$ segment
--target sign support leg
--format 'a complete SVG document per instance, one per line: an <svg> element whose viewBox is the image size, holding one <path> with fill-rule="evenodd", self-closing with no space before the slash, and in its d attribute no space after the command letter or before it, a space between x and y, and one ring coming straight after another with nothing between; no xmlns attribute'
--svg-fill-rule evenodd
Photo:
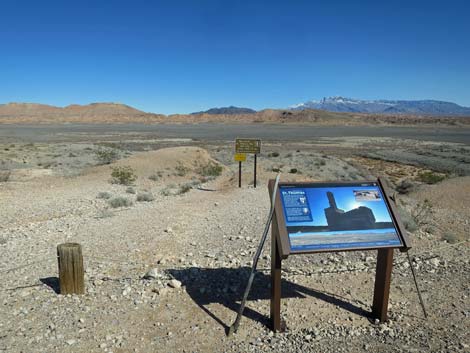
<svg viewBox="0 0 470 353"><path fill-rule="evenodd" d="M240 189L241 187L241 181L242 167L242 163L243 162L239 161L239 181L238 185Z"/></svg>
<svg viewBox="0 0 470 353"><path fill-rule="evenodd" d="M281 322L280 310L281 306L281 255L280 257L277 241L276 231L275 226L276 222L273 222L272 226L271 257L271 293L270 312L271 328L274 332L278 332L283 331L283 328Z"/></svg>
<svg viewBox="0 0 470 353"><path fill-rule="evenodd" d="M424 302L422 298L420 289L419 288L416 276L414 269L413 264L408 251L406 253L410 267L413 277L419 300L425 317L426 319L428 316L425 307Z"/></svg>
<svg viewBox="0 0 470 353"><path fill-rule="evenodd" d="M257 154L255 154L254 157L254 188L256 188L257 178Z"/></svg>
<svg viewBox="0 0 470 353"><path fill-rule="evenodd" d="M378 251L376 273L372 311L373 316L383 322L387 321L387 313L389 296L393 261L393 249L379 249Z"/></svg>

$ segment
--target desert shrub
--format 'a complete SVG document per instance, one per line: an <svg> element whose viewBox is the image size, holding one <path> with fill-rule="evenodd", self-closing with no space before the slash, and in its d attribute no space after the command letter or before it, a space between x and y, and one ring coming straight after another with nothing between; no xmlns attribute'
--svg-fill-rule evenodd
<svg viewBox="0 0 470 353"><path fill-rule="evenodd" d="M9 179L11 175L11 171L7 170L0 170L0 182L7 182Z"/></svg>
<svg viewBox="0 0 470 353"><path fill-rule="evenodd" d="M412 211L412 216L416 222L419 226L423 226L427 224L431 223L433 216L433 211L431 202L427 199L426 199L422 202L418 203L414 209Z"/></svg>
<svg viewBox="0 0 470 353"><path fill-rule="evenodd" d="M279 152L272 152L268 154L268 157L279 157L280 153L279 155Z"/></svg>
<svg viewBox="0 0 470 353"><path fill-rule="evenodd" d="M167 187L168 188L165 188L160 191L161 195L166 196L170 196L172 194L171 189Z"/></svg>
<svg viewBox="0 0 470 353"><path fill-rule="evenodd" d="M404 179L406 180L402 180L396 187L397 192L401 194L407 194L413 190L414 188L414 184L408 179Z"/></svg>
<svg viewBox="0 0 470 353"><path fill-rule="evenodd" d="M103 165L110 164L118 159L119 159L119 152L114 149L107 149L101 148L94 151L95 155L95 157L97 160L99 164Z"/></svg>
<svg viewBox="0 0 470 353"><path fill-rule="evenodd" d="M188 183L186 184L181 185L177 193L178 195L183 194L188 192L192 189L192 185Z"/></svg>
<svg viewBox="0 0 470 353"><path fill-rule="evenodd" d="M143 192L138 194L136 199L137 199L138 202L150 202L155 200L154 196L149 192Z"/></svg>
<svg viewBox="0 0 470 353"><path fill-rule="evenodd" d="M200 179L193 179L191 182L192 185L194 186L198 186L206 180L205 177L201 177Z"/></svg>
<svg viewBox="0 0 470 353"><path fill-rule="evenodd" d="M291 168L289 171L289 173L294 174L299 173L298 169L296 168Z"/></svg>
<svg viewBox="0 0 470 353"><path fill-rule="evenodd" d="M100 192L99 194L98 192L97 198L102 199L106 199L106 200L111 198L112 196L112 194L108 192Z"/></svg>
<svg viewBox="0 0 470 353"><path fill-rule="evenodd" d="M185 176L189 170L189 169L181 164L180 164L175 167L176 175L181 176Z"/></svg>
<svg viewBox="0 0 470 353"><path fill-rule="evenodd" d="M109 206L113 208L126 207L132 206L132 201L124 197L116 197L109 200L108 201Z"/></svg>
<svg viewBox="0 0 470 353"><path fill-rule="evenodd" d="M279 168L273 167L272 170L274 172L278 173L282 170Z"/></svg>
<svg viewBox="0 0 470 353"><path fill-rule="evenodd" d="M446 232L442 234L442 239L447 241L449 243L454 244L458 242L459 241L459 237L454 233Z"/></svg>
<svg viewBox="0 0 470 353"><path fill-rule="evenodd" d="M126 188L126 193L132 194L136 194L136 193L135 189L131 186L130 186Z"/></svg>
<svg viewBox="0 0 470 353"><path fill-rule="evenodd" d="M418 228L418 226L416 222L412 216L404 209L400 207L399 206L398 211L399 215L402 222L405 227L405 229L409 231L410 232L415 232Z"/></svg>
<svg viewBox="0 0 470 353"><path fill-rule="evenodd" d="M203 176L209 177L213 177L220 176L223 170L222 166L218 164L210 162L206 165L199 168L198 173Z"/></svg>
<svg viewBox="0 0 470 353"><path fill-rule="evenodd" d="M445 176L443 175L438 174L431 171L426 171L428 172L422 172L418 174L418 180L427 184L435 184L445 179Z"/></svg>
<svg viewBox="0 0 470 353"><path fill-rule="evenodd" d="M148 177L148 179L152 180L153 181L157 181L162 177L162 173L160 172L153 174Z"/></svg>
<svg viewBox="0 0 470 353"><path fill-rule="evenodd" d="M112 171L111 175L113 179L112 180L113 184L114 183L125 185L129 185L133 183L137 178L134 169L129 166L120 166L116 167L112 167Z"/></svg>

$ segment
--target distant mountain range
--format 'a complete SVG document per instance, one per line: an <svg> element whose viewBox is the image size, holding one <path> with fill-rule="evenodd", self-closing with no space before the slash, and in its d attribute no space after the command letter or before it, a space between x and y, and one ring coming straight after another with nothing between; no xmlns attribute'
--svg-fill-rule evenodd
<svg viewBox="0 0 470 353"><path fill-rule="evenodd" d="M461 106L451 102L432 100L363 100L347 98L338 96L334 97L324 98L318 101L313 100L290 107L294 110L316 109L337 112L363 113L384 114L432 115L437 116L470 116L470 108Z"/></svg>
<svg viewBox="0 0 470 353"><path fill-rule="evenodd" d="M203 114L215 114L213 115L224 114L228 115L235 114L255 114L256 112L255 110L248 108L230 106L228 107L214 108L204 111L197 112L191 113L192 115Z"/></svg>
<svg viewBox="0 0 470 353"><path fill-rule="evenodd" d="M251 109L231 106L211 109L199 113L166 115L145 112L124 104L116 103L95 103L84 105L73 104L63 107L34 103L14 103L0 104L0 124L9 123L140 123L200 123L204 122L269 123L308 123L342 125L395 124L399 125L430 124L447 124L454 125L459 124L470 125L470 108L465 108L453 103L427 100L423 101L395 101L385 100L369 101L350 99L339 97L333 97L298 105L289 109L266 109L258 111Z"/></svg>

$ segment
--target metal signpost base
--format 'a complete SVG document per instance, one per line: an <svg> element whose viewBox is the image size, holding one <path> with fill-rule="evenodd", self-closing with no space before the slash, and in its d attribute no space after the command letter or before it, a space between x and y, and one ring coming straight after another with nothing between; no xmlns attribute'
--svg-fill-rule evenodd
<svg viewBox="0 0 470 353"><path fill-rule="evenodd" d="M257 182L257 154L254 154L254 188L256 188Z"/></svg>
<svg viewBox="0 0 470 353"><path fill-rule="evenodd" d="M274 183L274 187L273 192L271 196L271 206L267 221L265 226L261 240L256 253L253 259L253 262L247 286L244 293L243 298L234 323L229 329L227 335L229 336L236 332L237 332L240 322L248 297L254 278L258 262L268 234L270 225L272 225L272 221L274 216L274 212L275 202L278 185L280 178L279 172ZM279 270L279 279L280 277L280 268ZM280 292L279 294L279 302L280 300Z"/></svg>
<svg viewBox="0 0 470 353"><path fill-rule="evenodd" d="M387 319L387 313L390 288L393 263L393 249L389 248L379 249L377 259L376 272L372 310L373 317L378 319L384 323Z"/></svg>
<svg viewBox="0 0 470 353"><path fill-rule="evenodd" d="M282 262L278 247L276 236L272 236L271 243L271 290L270 313L270 317L271 329L275 332L283 332L285 329L285 323L281 321L280 311L281 305L281 266ZM275 221L273 223L273 228L274 228Z"/></svg>

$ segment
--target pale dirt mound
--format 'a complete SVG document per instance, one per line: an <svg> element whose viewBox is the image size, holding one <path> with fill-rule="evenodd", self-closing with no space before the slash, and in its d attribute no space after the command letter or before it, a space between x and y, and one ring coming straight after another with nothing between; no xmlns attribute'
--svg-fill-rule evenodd
<svg viewBox="0 0 470 353"><path fill-rule="evenodd" d="M470 228L470 177L462 177L444 180L443 182L433 185L424 185L412 195L422 204L426 201L430 205L429 218L429 222L444 239L453 242L469 240Z"/></svg>
<svg viewBox="0 0 470 353"><path fill-rule="evenodd" d="M115 167L121 167L128 166L133 169L137 178L136 185L145 188L151 188L156 183L161 185L171 183L177 184L197 179L203 181L203 178L213 176L207 173L207 167L221 168L221 173L227 168L212 158L206 150L196 147L187 146L182 147L165 148L155 151L139 152L128 158L119 160L112 164L94 167L83 172L83 178L91 180L111 180L111 169Z"/></svg>
<svg viewBox="0 0 470 353"><path fill-rule="evenodd" d="M206 164L210 162L217 163L210 156L208 152L202 148L181 146L181 147L164 148L156 151L153 151L138 153L126 159L116 162L117 165L127 165L140 170L143 172L147 171L162 170L169 168L173 169L177 166L181 165L188 168L194 167L195 164Z"/></svg>
<svg viewBox="0 0 470 353"><path fill-rule="evenodd" d="M116 166L122 166L126 165L131 167L138 171L141 175L149 176L159 172L163 174L170 172L175 172L181 174L186 174L197 171L200 167L210 164L218 165L219 163L210 157L209 153L205 150L197 147L174 147L172 148L166 148L155 151L137 153L129 158L120 160L115 163Z"/></svg>

